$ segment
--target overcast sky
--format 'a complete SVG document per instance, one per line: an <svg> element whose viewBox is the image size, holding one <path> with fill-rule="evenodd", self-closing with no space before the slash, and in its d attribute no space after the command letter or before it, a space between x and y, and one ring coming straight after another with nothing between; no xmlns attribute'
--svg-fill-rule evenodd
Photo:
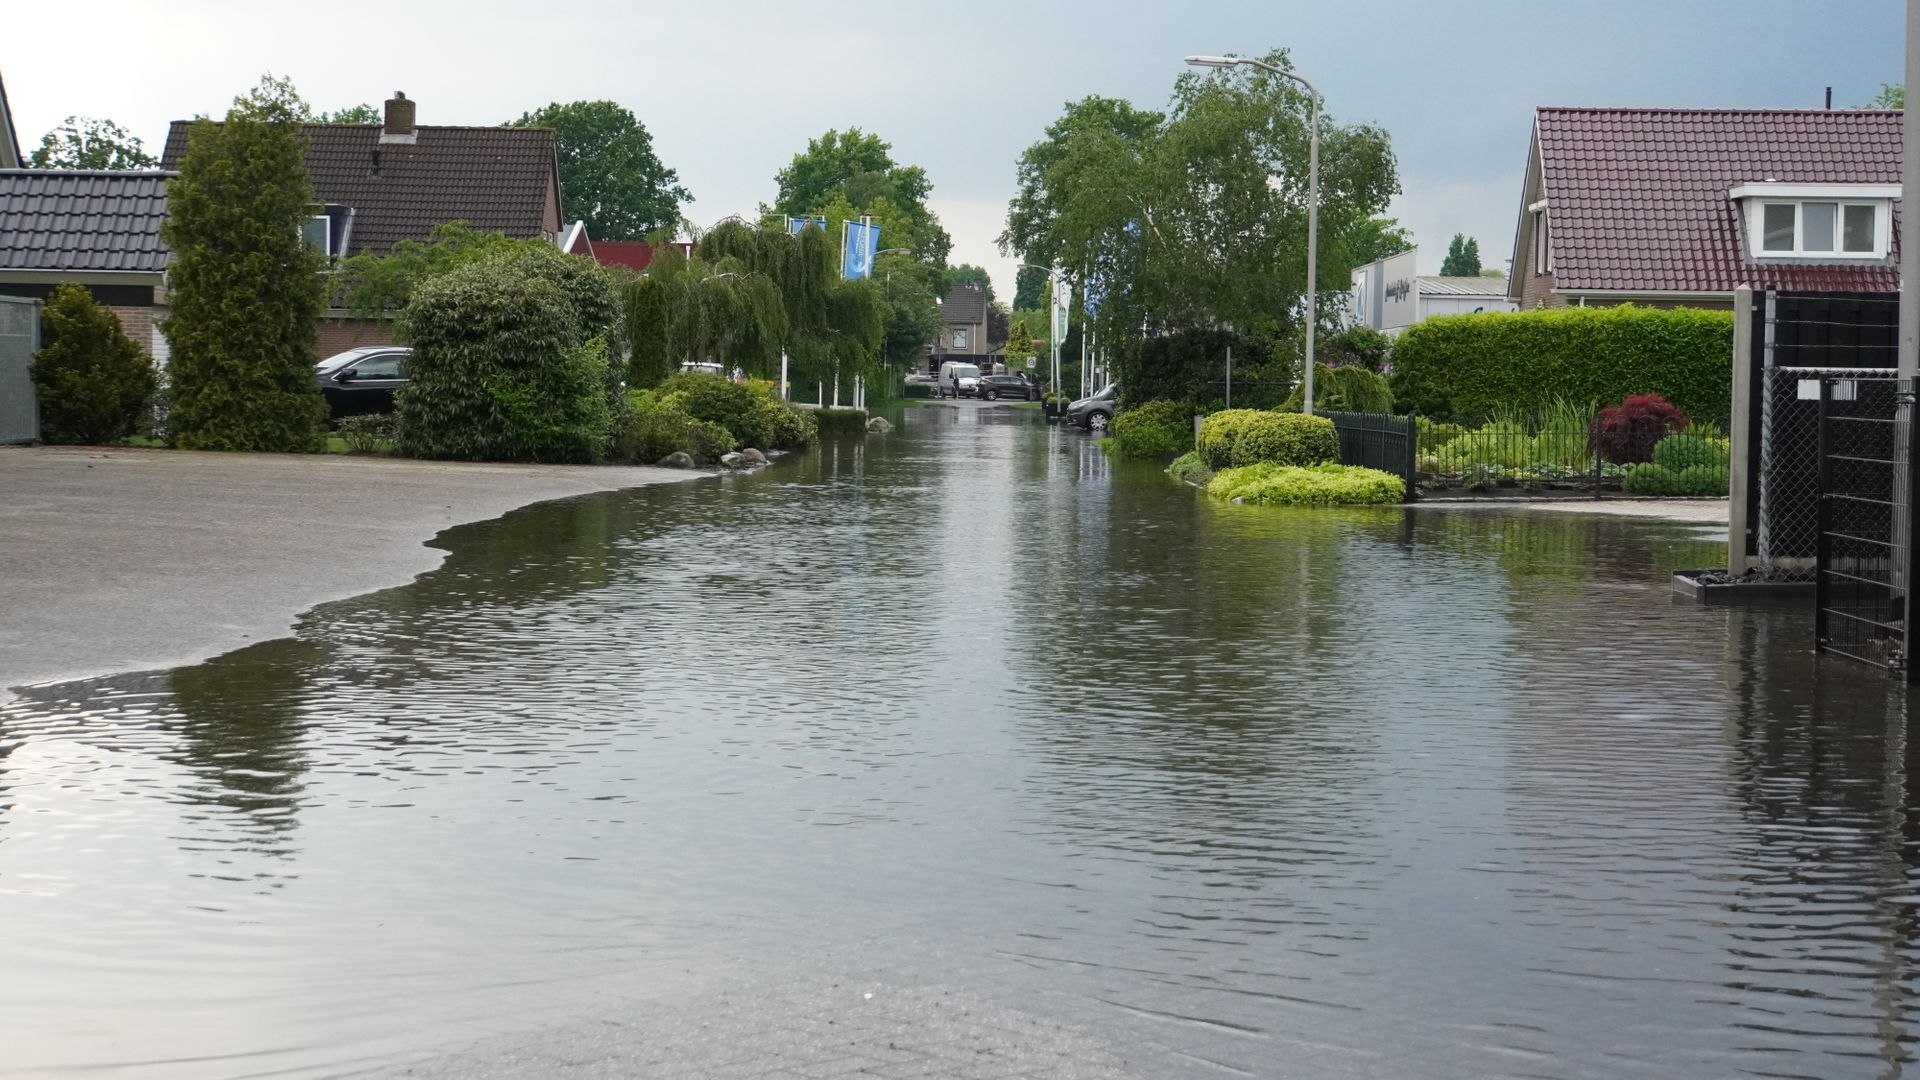
<svg viewBox="0 0 1920 1080"><path fill-rule="evenodd" d="M1070 100L1096 93L1161 107L1186 54L1291 49L1297 69L1318 84L1334 119L1379 124L1391 133L1404 191L1391 211L1416 234L1422 273L1435 272L1453 232L1477 236L1486 266L1504 267L1510 252L1532 109L1539 105L1818 107L1829 84L1837 106L1858 104L1901 75L1902 4L1897 0L1754 0L1734 3L1622 0L1583 4L1389 0L1307 3L1280 0L930 3L919 0L707 3L444 0L281 4L266 0L99 0L83 6L7 3L0 67L24 145L70 114L114 118L158 152L169 120L222 109L267 70L290 77L317 109L381 100L398 88L418 101L421 124L496 124L547 102L609 97L631 108L653 132L659 153L697 197L687 214L705 224L772 199L774 172L827 127L861 126L891 140L897 160L925 166L934 185L933 204L955 239L953 259L988 265L1003 296L1011 293L1013 263L995 251L1018 156Z"/></svg>

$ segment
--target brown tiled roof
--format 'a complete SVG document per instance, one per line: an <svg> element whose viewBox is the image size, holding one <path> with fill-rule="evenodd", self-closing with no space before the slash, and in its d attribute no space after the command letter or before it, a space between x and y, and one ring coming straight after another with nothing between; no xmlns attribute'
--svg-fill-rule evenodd
<svg viewBox="0 0 1920 1080"><path fill-rule="evenodd" d="M165 215L167 172L35 170L0 170L0 270L50 270L80 272L162 272L170 255L158 234Z"/></svg>
<svg viewBox="0 0 1920 1080"><path fill-rule="evenodd" d="M947 325L970 325L984 322L987 303L985 292L977 286L961 284L953 286L942 301L942 315Z"/></svg>
<svg viewBox="0 0 1920 1080"><path fill-rule="evenodd" d="M1748 260L1745 255L1738 207L1728 196L1729 188L1754 181L1898 184L1901 178L1901 112L1882 111L1540 108L1536 128L1546 200L1556 289L1727 292L1741 284L1813 291L1897 291L1898 215L1895 220L1895 250L1886 262L1834 264Z"/></svg>
<svg viewBox="0 0 1920 1080"><path fill-rule="evenodd" d="M381 125L308 124L306 164L320 202L347 205L354 209L350 252L384 253L400 240L425 238L438 224L460 219L476 229L525 238L541 236L548 190L558 182L554 132L541 128L419 126L416 143L380 143ZM176 169L185 152L189 121L173 122L162 158L164 167Z"/></svg>

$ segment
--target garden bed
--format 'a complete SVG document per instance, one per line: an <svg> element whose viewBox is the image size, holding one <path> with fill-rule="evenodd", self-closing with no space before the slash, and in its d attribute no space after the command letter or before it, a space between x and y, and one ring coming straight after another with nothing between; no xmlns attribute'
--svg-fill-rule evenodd
<svg viewBox="0 0 1920 1080"><path fill-rule="evenodd" d="M1777 569L1771 570L1750 570L1738 576L1724 569L1678 570L1671 576L1674 594L1707 604L1786 602L1810 602L1816 593L1812 569Z"/></svg>

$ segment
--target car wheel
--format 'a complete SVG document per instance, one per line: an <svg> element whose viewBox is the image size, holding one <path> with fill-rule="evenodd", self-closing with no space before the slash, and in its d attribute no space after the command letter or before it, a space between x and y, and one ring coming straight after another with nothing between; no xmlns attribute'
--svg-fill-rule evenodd
<svg viewBox="0 0 1920 1080"><path fill-rule="evenodd" d="M1095 411L1089 414L1087 421L1087 425L1090 430L1099 431L1105 430L1108 426L1110 418L1106 412Z"/></svg>
<svg viewBox="0 0 1920 1080"><path fill-rule="evenodd" d="M989 389L985 394L985 399L989 401L997 400L998 396L998 390Z"/></svg>

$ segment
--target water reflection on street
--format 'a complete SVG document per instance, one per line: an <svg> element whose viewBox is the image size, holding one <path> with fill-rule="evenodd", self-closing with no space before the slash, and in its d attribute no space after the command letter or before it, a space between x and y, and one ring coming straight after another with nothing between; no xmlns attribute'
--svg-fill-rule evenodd
<svg viewBox="0 0 1920 1080"><path fill-rule="evenodd" d="M1019 410L914 409L893 435L831 445L756 476L566 500L451 532L446 565L413 585L319 608L297 634L192 668L35 690L0 720L0 1075L231 1076L376 1070L410 1053L734 979L818 970L996 995L1070 1018L1210 1076L1223 1066L1262 1076L1889 1076L1914 1049L1914 848L1908 706L1877 674L1811 656L1801 611L1707 609L1669 600L1666 571L1721 562L1724 548L1693 525L1500 510L1287 511L1220 505Z"/></svg>

